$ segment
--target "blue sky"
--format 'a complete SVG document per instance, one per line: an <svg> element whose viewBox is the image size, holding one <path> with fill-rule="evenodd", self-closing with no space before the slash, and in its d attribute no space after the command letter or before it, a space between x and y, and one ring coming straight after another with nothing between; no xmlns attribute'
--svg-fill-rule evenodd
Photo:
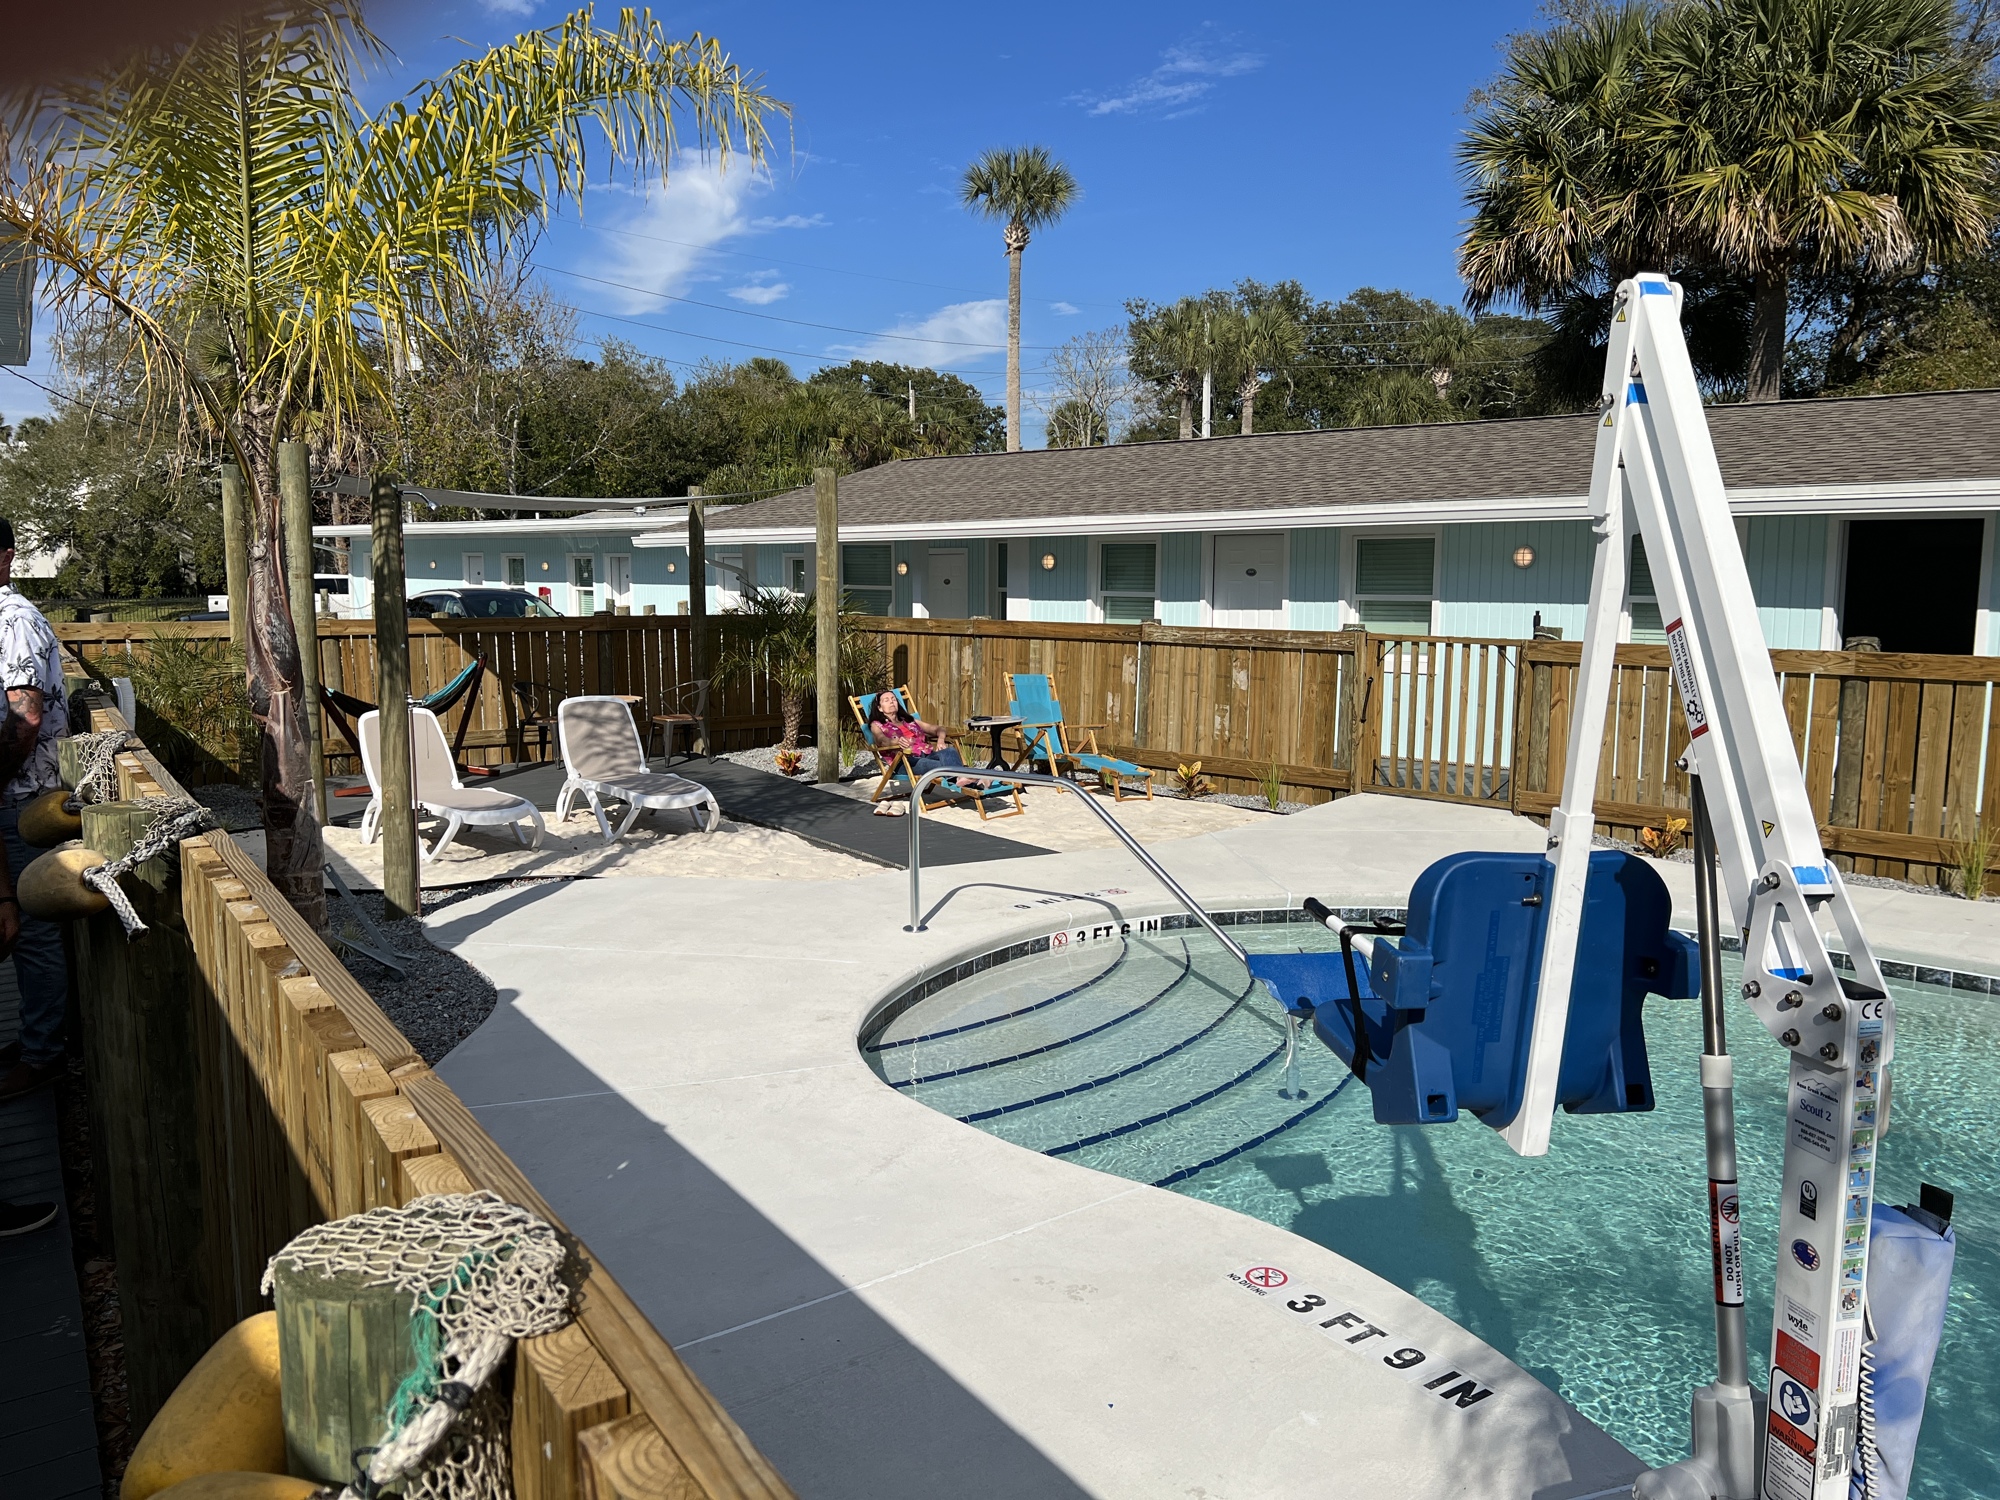
<svg viewBox="0 0 2000 1500"><path fill-rule="evenodd" d="M1084 190L1080 205L1028 248L1024 277L1024 383L1033 390L1046 345L1121 322L1126 297L1167 299L1248 278L1296 278L1321 297L1375 284L1455 302L1454 246L1464 207L1452 156L1470 90L1495 72L1504 35L1536 22L1535 0L1449 0L1210 7L1187 4L836 5L719 3L657 7L671 29L712 34L795 110L766 174L683 159L665 192L620 185L588 194L581 214L551 228L535 255L548 286L581 309L582 340L625 339L678 365L775 352L800 372L857 355L953 368L997 399L1003 388L1005 267L999 228L959 207L956 184L966 164L986 147L1042 142L1069 164ZM383 7L374 19L397 59L367 83L370 99L391 97L477 48L563 16L560 0L465 0ZM41 409L46 398L18 381L0 380L0 408L11 420ZM1023 428L1034 443L1042 425L1030 409ZM46 379L42 349L28 373Z"/></svg>

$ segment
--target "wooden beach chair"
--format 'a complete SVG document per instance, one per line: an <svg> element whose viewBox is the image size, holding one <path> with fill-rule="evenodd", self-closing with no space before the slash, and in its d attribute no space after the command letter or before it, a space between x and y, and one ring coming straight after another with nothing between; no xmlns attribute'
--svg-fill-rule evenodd
<svg viewBox="0 0 2000 1500"><path fill-rule="evenodd" d="M876 693L848 697L849 707L861 729L866 744L877 757L882 772L869 800L879 802L890 796L908 796L918 777L904 748L878 741L867 712ZM953 778L933 782L925 793L924 810L933 810L962 802L975 806L983 822L996 817L1011 817L1024 811L1017 786L999 785L983 789L959 785ZM921 718L908 686L893 688L910 718ZM963 735L947 732L941 738L959 747L963 756ZM980 771L968 764L967 776L977 776ZM995 813L988 809L997 802L1004 809Z"/></svg>
<svg viewBox="0 0 2000 1500"><path fill-rule="evenodd" d="M1061 703L1054 697L1051 683L1045 674L1009 674L1010 714L1021 719L1021 732L1029 762L1042 761L1052 776L1072 775L1081 770L1095 773L1102 788L1110 791L1117 802L1126 801L1125 782L1136 779L1143 783L1145 799L1152 800L1154 790L1150 772L1136 764L1100 753L1095 732L1105 725L1077 726L1065 724Z"/></svg>

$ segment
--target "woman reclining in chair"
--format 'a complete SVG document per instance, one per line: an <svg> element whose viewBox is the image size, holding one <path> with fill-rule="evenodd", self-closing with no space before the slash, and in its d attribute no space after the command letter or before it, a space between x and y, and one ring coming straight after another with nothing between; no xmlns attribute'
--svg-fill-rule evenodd
<svg viewBox="0 0 2000 1500"><path fill-rule="evenodd" d="M906 711L899 694L891 690L879 692L871 704L868 717L871 737L881 744L901 748L908 757L916 777L933 770L965 767L962 757L957 748L941 743L941 727L912 717ZM968 776L954 779L967 788L983 790L993 785L990 779ZM877 810L884 811L888 804L881 804Z"/></svg>

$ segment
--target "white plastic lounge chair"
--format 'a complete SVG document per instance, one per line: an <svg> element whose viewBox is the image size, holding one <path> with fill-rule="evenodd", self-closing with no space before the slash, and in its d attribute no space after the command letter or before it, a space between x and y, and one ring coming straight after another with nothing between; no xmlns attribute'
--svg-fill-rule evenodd
<svg viewBox="0 0 2000 1500"><path fill-rule="evenodd" d="M567 774L554 814L558 822L566 821L574 798L581 794L595 815L608 844L623 836L642 812L677 808L698 809L704 802L709 810L706 832L712 834L720 823L720 806L710 789L675 774L649 771L641 737L626 699L612 696L581 696L564 699L557 708L557 734ZM614 829L603 807L606 801L626 803L624 818Z"/></svg>
<svg viewBox="0 0 2000 1500"><path fill-rule="evenodd" d="M445 821L445 828L430 849L418 844L422 861L430 862L467 826L511 826L522 843L538 850L545 830L540 812L526 797L492 788L468 788L461 784L449 745L435 713L415 706L410 712L414 795L421 810ZM381 735L379 710L364 714L357 725L364 771L372 794L359 826L363 843L372 843L379 829L383 807L381 787ZM532 824L532 834L523 833L522 823Z"/></svg>

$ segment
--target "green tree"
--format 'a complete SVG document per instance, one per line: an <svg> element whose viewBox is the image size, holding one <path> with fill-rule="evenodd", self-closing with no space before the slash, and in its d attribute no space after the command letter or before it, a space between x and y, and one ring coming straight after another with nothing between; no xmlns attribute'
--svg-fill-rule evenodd
<svg viewBox="0 0 2000 1500"><path fill-rule="evenodd" d="M961 183L962 203L986 217L1004 221L1003 237L1009 264L1007 361L1007 450L1016 452L1021 446L1020 348L1021 264L1032 230L1054 224L1075 202L1081 193L1070 171L1040 145L1021 148L989 150L967 168Z"/></svg>
<svg viewBox="0 0 2000 1500"><path fill-rule="evenodd" d="M808 384L852 388L877 400L902 407L906 413L914 396L915 450L929 456L1005 450L1006 444L1006 409L989 404L977 388L960 377L925 367L856 359L844 365L823 367L809 376Z"/></svg>
<svg viewBox="0 0 2000 1500"><path fill-rule="evenodd" d="M44 294L60 312L115 310L164 388L196 405L244 470L255 522L246 635L250 700L263 737L261 759L269 870L281 893L317 921L323 913L320 835L311 807L305 704L284 581L275 445L316 425L338 433L407 366L412 345L478 288L483 267L523 242L544 216L583 191L592 145L636 174L664 177L685 124L702 141L762 157L774 103L711 38L672 39L649 14L627 10L605 28L587 10L472 58L370 114L355 92L356 65L381 51L353 0L299 0L255 6L178 47L154 50L55 92L16 91L5 98L0 144L0 222L24 234L44 265Z"/></svg>
<svg viewBox="0 0 2000 1500"><path fill-rule="evenodd" d="M1245 307L1233 305L1226 307L1210 329L1219 366L1233 379L1243 434L1254 433L1255 399L1265 379L1285 376L1298 361L1304 349L1304 330L1281 307L1265 304Z"/></svg>
<svg viewBox="0 0 2000 1500"><path fill-rule="evenodd" d="M219 503L213 489L169 437L154 433L129 410L65 404L54 416L25 419L0 449L0 512L15 524L22 546L62 557L54 582L59 597L157 598L221 590L223 576Z"/></svg>
<svg viewBox="0 0 2000 1500"><path fill-rule="evenodd" d="M1204 374L1213 367L1215 350L1212 334L1214 307L1210 299L1184 298L1166 307L1156 307L1142 301L1127 303L1131 318L1128 336L1132 369L1136 375L1163 388L1177 405L1179 440L1194 438L1194 402L1202 388Z"/></svg>
<svg viewBox="0 0 2000 1500"><path fill-rule="evenodd" d="M1969 255L1983 247L1996 208L1992 185L2000 147L2000 113L1962 49L1952 0L1686 0L1678 5L1604 7L1515 43L1505 73L1460 149L1475 212L1459 257L1474 307L1511 296L1533 310L1562 295L1598 266L1612 285L1647 262L1666 269L1703 265L1749 281L1753 298L1744 387L1748 400L1777 400L1783 387L1792 277L1799 268L1894 267Z"/></svg>
<svg viewBox="0 0 2000 1500"><path fill-rule="evenodd" d="M817 688L817 607L810 596L779 589L754 589L722 616L722 645L712 668L719 681L766 678L779 693L783 722L782 749L795 751L806 714ZM854 696L877 687L885 674L880 638L860 628L861 613L842 604L838 626L838 662L843 692Z"/></svg>

